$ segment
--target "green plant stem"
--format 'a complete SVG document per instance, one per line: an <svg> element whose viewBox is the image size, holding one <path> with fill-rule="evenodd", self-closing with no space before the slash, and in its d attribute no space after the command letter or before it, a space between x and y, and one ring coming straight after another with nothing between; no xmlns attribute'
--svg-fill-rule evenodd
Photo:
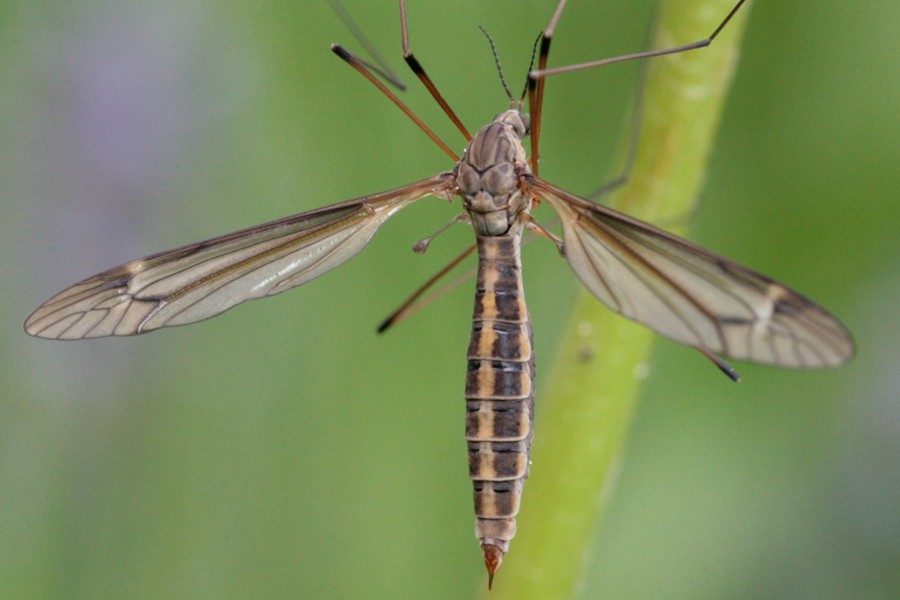
<svg viewBox="0 0 900 600"><path fill-rule="evenodd" d="M536 429L531 476L525 490L518 534L495 580L490 599L571 598L576 592L606 499L613 488L626 436L653 344L653 334L606 309L583 289L578 295L557 355L544 376L537 402ZM730 80L737 61L738 45L749 8L745 6L710 47L647 60L640 133L635 165L629 183L613 197L613 206L649 221L683 223L695 205ZM663 0L658 9L652 47L661 48L693 42L710 34L733 6L733 0Z"/></svg>

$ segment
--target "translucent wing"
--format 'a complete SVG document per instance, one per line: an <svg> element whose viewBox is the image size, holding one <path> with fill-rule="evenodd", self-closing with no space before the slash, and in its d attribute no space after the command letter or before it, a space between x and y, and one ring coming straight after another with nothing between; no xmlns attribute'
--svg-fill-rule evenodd
<svg viewBox="0 0 900 600"><path fill-rule="evenodd" d="M674 340L733 358L786 367L811 368L839 365L847 361L855 351L849 333L837 319L807 298L761 274L639 220L573 195L535 177L532 188L559 213L563 224L565 249L568 262L589 290L616 312L635 320Z"/></svg>
<svg viewBox="0 0 900 600"><path fill-rule="evenodd" d="M427 195L445 195L447 175L439 175L398 189L321 208L127 263L91 277L64 290L46 301L30 315L25 324L27 334L54 339L79 339L114 335L125 336L143 333L163 327L188 324L212 317L247 300L276 294L306 282L340 265L361 250L385 221L401 208Z"/></svg>

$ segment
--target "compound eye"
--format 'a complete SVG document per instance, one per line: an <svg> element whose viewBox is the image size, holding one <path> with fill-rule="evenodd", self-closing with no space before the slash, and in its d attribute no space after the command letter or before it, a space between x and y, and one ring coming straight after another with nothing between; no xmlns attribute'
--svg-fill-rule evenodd
<svg viewBox="0 0 900 600"><path fill-rule="evenodd" d="M520 113L521 120L524 127L524 131L522 133L522 137L529 135L531 131L531 118L529 114L525 113Z"/></svg>

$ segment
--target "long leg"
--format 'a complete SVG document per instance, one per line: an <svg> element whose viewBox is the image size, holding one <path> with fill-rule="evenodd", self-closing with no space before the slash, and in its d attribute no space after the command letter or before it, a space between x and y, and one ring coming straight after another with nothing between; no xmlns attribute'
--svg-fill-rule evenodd
<svg viewBox="0 0 900 600"><path fill-rule="evenodd" d="M455 161L460 159L408 106L375 77L374 72L381 73L381 71L339 45L334 43L332 50L343 60L363 75L397 106L431 139ZM405 0L400 0L401 33L404 59L411 69L425 86L447 115L467 140L471 140L472 136L438 90L410 49L406 5ZM410 308L425 292L474 251L475 246L471 245L418 289L377 328L381 332L411 314Z"/></svg>
<svg viewBox="0 0 900 600"><path fill-rule="evenodd" d="M739 0L722 21L708 37L688 44L663 49L651 50L556 68L546 68L552 37L567 0L561 0L543 35L538 68L530 73L529 97L532 120L532 166L536 167L539 157L539 145L544 83L545 78L551 75L597 67L624 61L678 53L709 46L747 0Z"/></svg>
<svg viewBox="0 0 900 600"><path fill-rule="evenodd" d="M433 141L456 162L460 159L455 152L445 143L404 103L392 92L370 71L365 62L338 44L332 44L331 48L333 52L364 76L399 108Z"/></svg>
<svg viewBox="0 0 900 600"><path fill-rule="evenodd" d="M369 70L378 74L384 79L396 87L401 90L405 90L407 85L393 72L388 64L381 56L365 34L339 0L327 0L331 7L347 28L374 61L374 64L370 62L361 60Z"/></svg>
<svg viewBox="0 0 900 600"><path fill-rule="evenodd" d="M529 75L528 83L529 109L531 116L531 147L532 153L530 159L531 167L534 173L538 174L539 153L539 142L541 131L543 96L545 82L543 77L536 77L532 71ZM555 29L567 1L561 0L542 35L538 63L538 72L545 70L549 55L550 46Z"/></svg>
<svg viewBox="0 0 900 600"><path fill-rule="evenodd" d="M377 328L377 333L383 333L389 328L408 317L456 286L456 281L442 287L420 303L420 298L453 269L476 250L476 245L472 244L430 278L410 295L399 307L386 318L382 322ZM463 275L458 281L463 282L471 278L474 272Z"/></svg>
<svg viewBox="0 0 900 600"><path fill-rule="evenodd" d="M472 139L471 135L458 117L440 93L429 76L413 54L410 48L407 21L406 4L405 0L400 0L400 8L402 43L403 53L404 59L414 73L425 86L467 141Z"/></svg>

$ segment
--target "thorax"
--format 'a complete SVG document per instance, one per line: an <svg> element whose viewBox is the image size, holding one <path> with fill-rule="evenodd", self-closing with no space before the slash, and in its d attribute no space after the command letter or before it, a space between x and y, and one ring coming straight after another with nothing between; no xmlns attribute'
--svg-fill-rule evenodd
<svg viewBox="0 0 900 600"><path fill-rule="evenodd" d="M528 132L528 116L516 110L509 110L500 114L490 123L477 132L467 147L456 171L456 187L471 218L477 235L499 236L517 233L521 230L522 218L531 209L531 197L522 191L521 176L531 172L522 140Z"/></svg>

